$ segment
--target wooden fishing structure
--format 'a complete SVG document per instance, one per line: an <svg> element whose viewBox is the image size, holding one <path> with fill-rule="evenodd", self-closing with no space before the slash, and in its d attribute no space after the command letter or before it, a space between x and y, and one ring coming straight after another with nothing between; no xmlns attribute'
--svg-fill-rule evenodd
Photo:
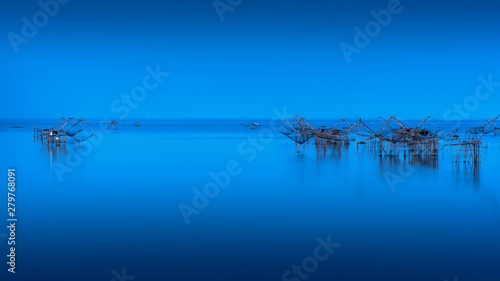
<svg viewBox="0 0 500 281"><path fill-rule="evenodd" d="M254 122L247 117L244 117L244 119L241 123L242 126L249 128L253 130L256 129L260 129L261 127L260 123Z"/></svg>
<svg viewBox="0 0 500 281"><path fill-rule="evenodd" d="M447 146L452 148L453 161L460 161L478 163L480 159L482 137L486 134L495 133L500 130L495 124L500 115L493 118L486 119L485 123L479 126L468 126L462 134L458 129L447 133L435 118L429 116L411 124L392 115L387 118L379 117L368 120L359 118L355 121L340 118L332 127L321 126L317 128L299 114L283 121L277 130L295 142L295 149L297 153L303 152L306 144L313 139L316 150L336 150L344 148L350 144L351 137L355 137L356 145L373 147L376 152L380 157L385 156L394 157L401 156L405 158L431 159L438 156L440 149Z"/></svg>
<svg viewBox="0 0 500 281"><path fill-rule="evenodd" d="M387 118L379 117L367 122L360 118L358 120L358 125L362 128L361 133L358 133L357 137L359 145L359 137L364 137L363 143L366 144L368 142L378 147L378 152L379 156L387 155L392 157L402 155L405 157L413 155L425 156L429 156L437 155L439 148L439 137L438 133L441 129L432 117L425 118L415 125L410 124L401 119L399 119L394 116ZM429 129L430 121L435 124Z"/></svg>
<svg viewBox="0 0 500 281"><path fill-rule="evenodd" d="M278 131L280 132L295 142L295 149L297 153L299 153L304 150L305 143L307 142L316 135L316 128L304 118L299 115L296 115L288 119L283 120L282 124L278 127Z"/></svg>
<svg viewBox="0 0 500 281"><path fill-rule="evenodd" d="M342 118L337 121L332 127L328 128L322 126L318 129L314 129L315 145L316 150L328 150L333 149L333 150L342 148L342 146L351 144L349 137L356 129L356 123L351 121L347 119Z"/></svg>
<svg viewBox="0 0 500 281"><path fill-rule="evenodd" d="M79 119L75 119L72 117L67 118L62 118L53 126L49 128L45 128L39 129L35 127L34 130L34 141L40 141L48 145L52 145L57 146L65 145L69 139L73 140L78 143L82 143L86 140L94 135L95 131L83 118Z"/></svg>
<svg viewBox="0 0 500 281"><path fill-rule="evenodd" d="M118 120L111 120L113 121L106 122L107 128L107 129L112 130L117 130L118 128Z"/></svg>
<svg viewBox="0 0 500 281"><path fill-rule="evenodd" d="M462 162L467 163L480 163L481 159L482 144L482 137L486 134L494 132L495 128L494 124L500 116L499 114L498 116L491 118L487 118L484 123L480 126L470 126L465 129L465 134L460 134L459 129L455 130L451 136L449 143L445 145L451 148L452 157L452 161L456 163Z"/></svg>
<svg viewBox="0 0 500 281"><path fill-rule="evenodd" d="M126 117L127 118L126 114L123 114L119 119L115 120L113 120L106 122L107 128L107 129L112 130L118 130L118 127L119 121L122 121L123 126L128 126ZM139 124L139 122L137 122L137 127Z"/></svg>

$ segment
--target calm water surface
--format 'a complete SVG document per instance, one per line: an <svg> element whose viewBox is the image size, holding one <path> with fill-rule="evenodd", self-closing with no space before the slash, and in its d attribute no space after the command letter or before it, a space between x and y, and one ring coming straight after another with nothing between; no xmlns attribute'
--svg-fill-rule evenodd
<svg viewBox="0 0 500 281"><path fill-rule="evenodd" d="M135 280L301 280L308 280L454 280L500 280L499 138L485 137L486 146L480 167L454 165L446 150L433 160L417 159L405 164L402 158L376 158L369 148L351 146L346 150L331 152L317 152L310 146L302 156L295 153L293 142L278 133L271 135L244 127L234 120L143 120L140 127L120 127L80 146L71 143L64 148L51 148L33 140L33 125L44 126L53 121L3 120L0 124L1 170L7 183L7 168L15 168L17 172L17 280L121 280L113 274L125 268L127 276L135 276ZM180 204L193 207L194 189L202 191L206 185L214 181L210 174L224 174L228 163L237 164L238 174L220 179L229 183L215 195L197 202L204 206L186 222L179 208ZM303 275L283 274L314 254L319 238L341 244L332 253ZM0 232L0 247L3 264L2 280L14 279L6 271L7 244L4 226ZM1 196L6 203L7 188ZM259 120L265 126L269 121Z"/></svg>

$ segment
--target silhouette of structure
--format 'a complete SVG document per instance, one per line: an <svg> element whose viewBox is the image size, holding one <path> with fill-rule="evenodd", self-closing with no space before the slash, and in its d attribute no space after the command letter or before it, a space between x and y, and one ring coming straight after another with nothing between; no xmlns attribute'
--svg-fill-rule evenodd
<svg viewBox="0 0 500 281"><path fill-rule="evenodd" d="M48 145L53 145L58 146L67 144L68 138L73 140L78 143L82 143L86 140L91 137L95 134L95 130L88 123L84 121L84 118L79 119L75 119L72 117L68 118L62 118L53 126L49 128L37 129L35 126L34 131L34 137L35 141L39 141L44 142Z"/></svg>
<svg viewBox="0 0 500 281"><path fill-rule="evenodd" d="M316 127L300 115L296 115L288 119L285 119L277 130L295 142L295 149L297 153L303 152L306 144L313 139L316 151L338 150L350 144L351 138L355 136L356 146L360 145L373 147L380 157L384 156L395 157L402 155L405 159L414 157L423 158L435 158L443 147L452 147L453 161L479 163L483 136L487 134L495 135L500 130L495 124L499 117L487 118L485 122L478 126L470 126L461 131L457 129L451 132L444 132L444 129L435 118L429 116L411 124L394 116L386 118L380 117L368 120L358 117L356 121L345 119L339 119L335 124L328 128L324 126Z"/></svg>
<svg viewBox="0 0 500 281"><path fill-rule="evenodd" d="M241 125L248 128L248 127L252 129L252 130L256 129L260 129L261 127L262 126L258 123L253 121L246 117L244 117L244 119Z"/></svg>

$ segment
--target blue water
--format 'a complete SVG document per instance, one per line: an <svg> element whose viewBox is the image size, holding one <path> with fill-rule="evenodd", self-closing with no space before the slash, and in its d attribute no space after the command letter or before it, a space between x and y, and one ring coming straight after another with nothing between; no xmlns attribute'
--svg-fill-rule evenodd
<svg viewBox="0 0 500 281"><path fill-rule="evenodd" d="M480 167L453 163L446 149L435 160L415 159L409 164L402 158L379 158L369 148L352 145L341 151L318 152L308 146L302 155L296 155L293 142L279 133L269 134L269 120L257 120L264 126L260 131L242 127L239 120L194 120L141 120L141 127L123 126L90 139L83 145L68 143L65 148L51 148L33 140L33 127L51 125L54 120L0 120L0 171L7 183L7 168L16 168L17 254L16 274L7 273L7 244L4 236L0 236L1 280L129 280L115 275L125 269L126 276L141 280L295 280L345 280L466 280L500 280L500 249L499 174L500 152L499 138L487 137ZM227 185L201 202L203 207L186 222L179 208L180 204L193 207L194 188L203 192L205 185L214 182L210 172L226 175L229 162L235 175L220 178ZM302 275L284 273L313 255L319 244L318 238L340 244L327 258ZM6 223L6 186L2 195L2 225ZM7 234L6 227L1 227L0 234ZM322 247L321 255L328 253Z"/></svg>

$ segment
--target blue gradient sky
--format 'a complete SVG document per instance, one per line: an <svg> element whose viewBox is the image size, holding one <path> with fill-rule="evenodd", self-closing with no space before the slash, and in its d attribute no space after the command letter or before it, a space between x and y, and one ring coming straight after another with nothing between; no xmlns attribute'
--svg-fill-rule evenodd
<svg viewBox="0 0 500 281"><path fill-rule="evenodd" d="M363 28L372 18L369 11L386 9L388 1L323 0L315 1L306 0L268 1L245 0L231 12L225 12L223 22L219 18L211 0L189 1L122 1L73 0L61 6L59 12L15 53L8 38L9 31L21 35L22 17L30 18L41 9L35 0L7 0L0 3L2 41L0 39L1 85L0 118L55 118L63 116L88 117L118 117L122 114L111 109L112 102L142 83L146 66L157 66L171 74L128 114L129 118L240 117L271 117L273 108L287 107L289 112L317 118L392 115L407 118L423 117L430 114L439 118L455 104L462 104L468 95L473 95L480 76L493 75L493 80L500 81L500 58L498 54L500 37L500 3L496 1L457 1L401 0L403 11L393 16L390 23L348 64L339 47L340 42L353 43L355 25ZM481 104L470 116L492 116L500 113L500 88Z"/></svg>

